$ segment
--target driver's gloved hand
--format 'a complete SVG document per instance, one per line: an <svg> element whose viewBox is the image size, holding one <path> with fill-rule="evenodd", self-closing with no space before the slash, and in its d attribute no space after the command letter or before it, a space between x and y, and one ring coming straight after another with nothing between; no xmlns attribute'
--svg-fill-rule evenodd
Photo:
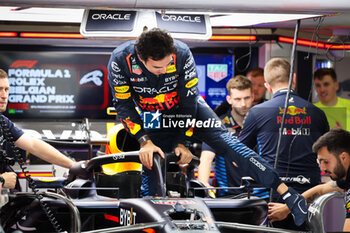
<svg viewBox="0 0 350 233"><path fill-rule="evenodd" d="M69 170L69 177L73 178L71 177L73 176L78 177L82 179L89 179L91 175L91 172L88 171L86 167L86 165L87 161L78 161L80 162L75 162Z"/></svg>
<svg viewBox="0 0 350 233"><path fill-rule="evenodd" d="M282 196L282 198L285 202L290 210L296 225L299 226L303 224L307 217L307 209L308 211L307 204L305 198L293 189L294 188L289 187L287 192L285 192Z"/></svg>

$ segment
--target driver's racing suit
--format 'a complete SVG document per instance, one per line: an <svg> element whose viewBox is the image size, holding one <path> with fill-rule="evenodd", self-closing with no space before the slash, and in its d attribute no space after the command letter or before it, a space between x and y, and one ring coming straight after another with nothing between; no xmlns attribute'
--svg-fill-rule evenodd
<svg viewBox="0 0 350 233"><path fill-rule="evenodd" d="M126 42L115 49L112 54L108 65L109 81L117 114L127 131L137 139L146 134L150 136L154 144L166 152L172 151L178 143L184 144L186 134L207 143L211 147L220 155L234 162L241 168L242 172L249 175L264 186L276 189L281 183L277 174L267 162L229 133L220 120L199 94L197 86L198 78L193 57L188 47L181 41L173 40L178 52L172 55L173 59L165 74L157 76L147 70L143 63L139 60L134 48L135 41ZM156 191L156 179L149 176L143 183L143 195L154 195ZM135 108L135 103L142 112L141 117ZM147 175L153 174L144 168Z"/></svg>

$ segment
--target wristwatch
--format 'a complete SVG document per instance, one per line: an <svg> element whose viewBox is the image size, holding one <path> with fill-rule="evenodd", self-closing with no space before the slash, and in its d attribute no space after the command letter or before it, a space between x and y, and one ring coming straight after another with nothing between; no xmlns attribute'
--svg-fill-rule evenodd
<svg viewBox="0 0 350 233"><path fill-rule="evenodd" d="M140 145L141 147L142 145L142 144L148 140L151 140L149 136L147 135L145 135L141 137L138 139L138 141Z"/></svg>
<svg viewBox="0 0 350 233"><path fill-rule="evenodd" d="M0 182L2 183L2 187L4 187L5 181L5 180L1 175L0 177Z"/></svg>

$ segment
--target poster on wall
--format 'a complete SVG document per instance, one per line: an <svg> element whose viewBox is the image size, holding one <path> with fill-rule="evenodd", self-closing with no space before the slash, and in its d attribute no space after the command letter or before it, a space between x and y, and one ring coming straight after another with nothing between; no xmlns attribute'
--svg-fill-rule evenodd
<svg viewBox="0 0 350 233"><path fill-rule="evenodd" d="M9 77L10 87L8 106L6 113L12 118L27 119L81 119L85 117L94 118L103 118L107 116L106 112L109 102L109 90L107 78L107 71L106 64L108 64L109 55L105 54L86 54L58 52L57 51L39 52L15 51L17 52L1 52L0 57L0 63L1 67L7 67L6 71Z"/></svg>

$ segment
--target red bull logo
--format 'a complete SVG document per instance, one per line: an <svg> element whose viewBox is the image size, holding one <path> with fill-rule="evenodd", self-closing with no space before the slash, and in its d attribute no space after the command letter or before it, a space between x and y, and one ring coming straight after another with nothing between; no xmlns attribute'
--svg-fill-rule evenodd
<svg viewBox="0 0 350 233"><path fill-rule="evenodd" d="M170 93L160 94L153 97L143 98L141 95L140 98L139 105L143 110L152 111L168 109L170 109L176 105L179 101L179 96L178 98L177 92L172 92Z"/></svg>
<svg viewBox="0 0 350 233"><path fill-rule="evenodd" d="M226 116L223 120L222 118L222 123L225 124L230 124L230 120L228 116Z"/></svg>
<svg viewBox="0 0 350 233"><path fill-rule="evenodd" d="M306 114L306 107L302 108L300 108L293 106L289 106L286 113L293 116L301 114ZM279 107L280 112L279 113L279 114L283 114L284 110L284 108Z"/></svg>
<svg viewBox="0 0 350 233"><path fill-rule="evenodd" d="M135 135L141 128L142 127L138 124L131 121L130 122L130 117L125 118L127 119L122 119L122 122L125 128L128 129L131 134Z"/></svg>

